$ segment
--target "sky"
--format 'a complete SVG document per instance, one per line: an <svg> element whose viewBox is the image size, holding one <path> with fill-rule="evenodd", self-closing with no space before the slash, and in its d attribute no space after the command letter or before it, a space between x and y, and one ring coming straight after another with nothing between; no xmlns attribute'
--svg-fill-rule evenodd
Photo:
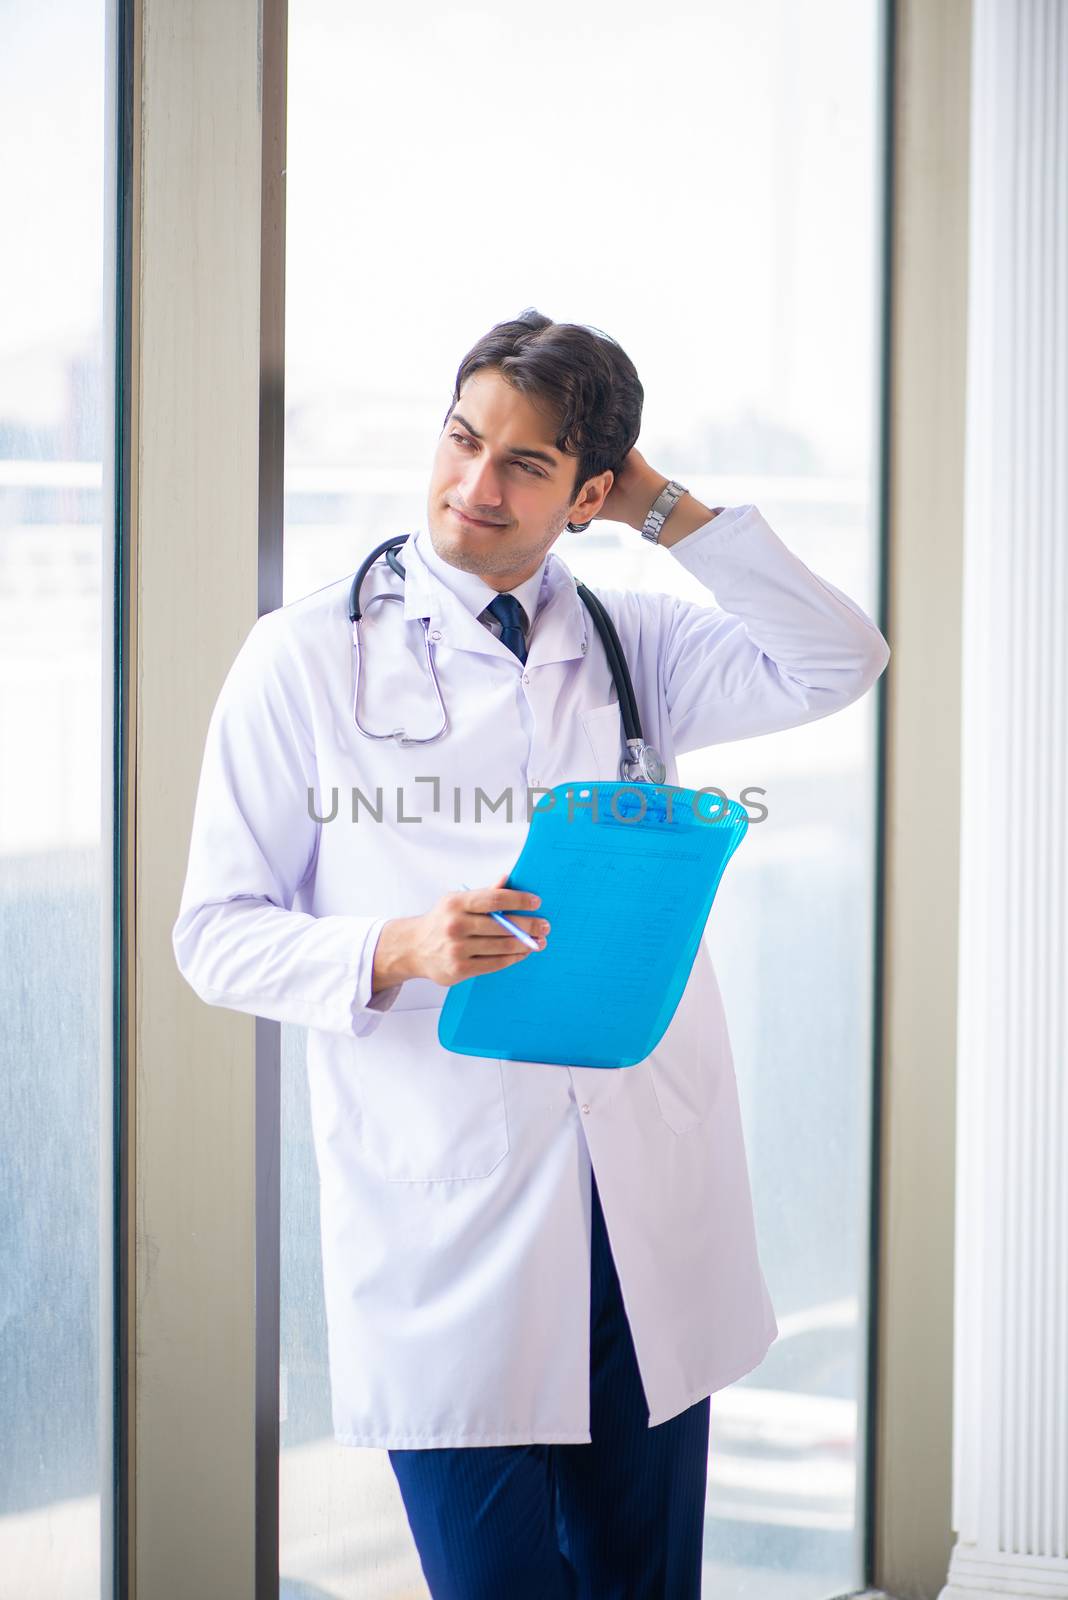
<svg viewBox="0 0 1068 1600"><path fill-rule="evenodd" d="M711 425L780 427L807 442L815 471L863 477L871 460L878 336L877 8L871 0L679 0L652 13L643 0L551 0L523 16L489 3L442 8L424 1L391 11L341 0L291 0L287 274L287 396L292 407L317 407L321 458L335 459L351 434L330 438L329 414L358 406L438 417L462 353L494 322L532 304L558 320L585 322L617 337L635 361L646 390L645 438L685 442ZM0 168L5 247L0 256L0 414L46 423L66 403L63 370L71 352L99 350L102 294L103 0L0 1L0 137L8 157Z"/></svg>
<svg viewBox="0 0 1068 1600"><path fill-rule="evenodd" d="M65 363L71 354L99 350L102 309L104 110L104 8L102 0L0 0L0 148L5 152L0 171L0 415L38 423L52 422L66 402Z"/></svg>
<svg viewBox="0 0 1068 1600"><path fill-rule="evenodd" d="M867 471L877 332L876 7L853 0L709 0L651 8L642 0L550 0L524 19L493 4L383 10L332 0L295 0L290 12L287 297L288 394L295 400L330 389L373 387L377 397L441 394L468 346L495 321L532 304L558 320L586 322L614 335L634 359L646 390L647 419L657 435L679 437L703 418L725 419L752 409L812 438L826 471Z"/></svg>

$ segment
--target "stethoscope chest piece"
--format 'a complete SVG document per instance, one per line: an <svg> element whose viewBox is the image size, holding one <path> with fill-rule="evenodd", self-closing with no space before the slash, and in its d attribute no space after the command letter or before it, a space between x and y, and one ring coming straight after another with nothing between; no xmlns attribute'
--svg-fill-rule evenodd
<svg viewBox="0 0 1068 1600"><path fill-rule="evenodd" d="M631 757L624 756L620 764L620 778L626 782L645 782L655 785L662 785L666 780L666 766L662 758L655 748L641 740L627 740L627 747Z"/></svg>

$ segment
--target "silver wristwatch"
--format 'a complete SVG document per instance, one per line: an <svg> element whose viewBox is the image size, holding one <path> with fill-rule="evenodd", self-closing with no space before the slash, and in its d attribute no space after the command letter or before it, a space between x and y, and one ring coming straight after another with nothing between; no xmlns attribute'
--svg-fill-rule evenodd
<svg viewBox="0 0 1068 1600"><path fill-rule="evenodd" d="M654 543L658 543L663 524L679 498L688 491L682 484L674 480L669 480L657 497L647 515L641 531L641 536Z"/></svg>

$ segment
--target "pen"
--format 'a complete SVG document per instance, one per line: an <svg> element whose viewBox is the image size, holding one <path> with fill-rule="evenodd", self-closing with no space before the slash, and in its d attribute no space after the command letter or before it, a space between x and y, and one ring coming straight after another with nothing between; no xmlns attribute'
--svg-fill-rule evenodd
<svg viewBox="0 0 1068 1600"><path fill-rule="evenodd" d="M516 937L531 950L538 951L540 947L535 940L499 911L491 911L487 913L501 926ZM465 890L470 890L470 886L464 883L459 886Z"/></svg>

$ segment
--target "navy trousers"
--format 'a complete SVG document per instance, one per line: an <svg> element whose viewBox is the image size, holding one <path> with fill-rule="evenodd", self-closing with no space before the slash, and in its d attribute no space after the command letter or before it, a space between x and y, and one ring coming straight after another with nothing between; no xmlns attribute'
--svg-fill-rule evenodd
<svg viewBox="0 0 1068 1600"><path fill-rule="evenodd" d="M592 1196L591 1317L591 1443L388 1450L432 1600L700 1600L710 1401L707 1397L652 1430L595 1181Z"/></svg>

